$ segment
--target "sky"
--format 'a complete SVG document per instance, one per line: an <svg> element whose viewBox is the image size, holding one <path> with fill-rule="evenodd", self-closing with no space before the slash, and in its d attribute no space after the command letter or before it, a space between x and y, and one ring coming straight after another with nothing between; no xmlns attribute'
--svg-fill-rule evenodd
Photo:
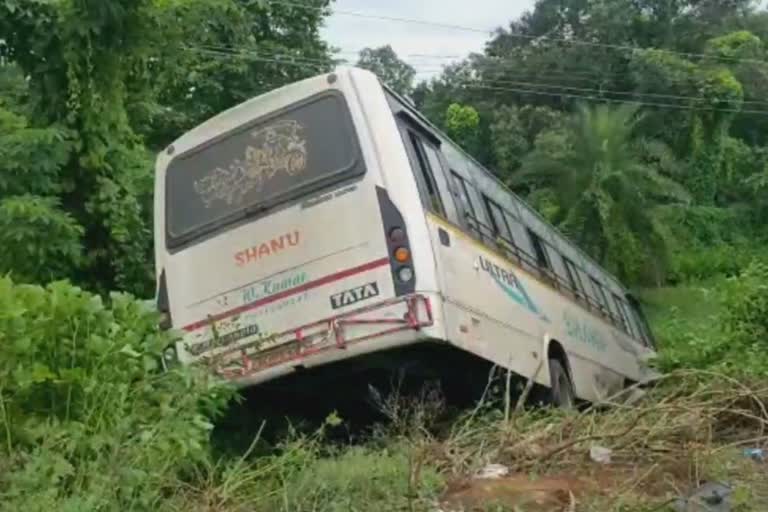
<svg viewBox="0 0 768 512"><path fill-rule="evenodd" d="M534 6L535 0L337 0L331 5L335 12L327 21L322 35L333 46L342 50L339 56L356 63L358 50L367 47L378 47L389 43L400 57L413 65L419 72L417 79L428 78L438 73L442 65L461 58L472 52L480 52L494 29L503 26ZM339 11L346 11L390 17L415 19L450 25L480 29L476 32L376 19L370 19L346 15ZM432 57L424 57L425 53Z"/></svg>
<svg viewBox="0 0 768 512"><path fill-rule="evenodd" d="M332 5L334 12L327 21L322 35L333 46L341 50L339 57L347 59L352 63L356 62L359 50L366 47L377 47L390 44L399 56L417 69L417 79L427 79L438 74L442 66L467 55L481 50L495 28L508 25L509 21L517 18L524 12L533 8L536 0L336 0ZM344 14L343 11L379 16L425 20L431 22L477 29L473 31L434 27L396 21L366 18ZM768 5L768 0L758 2L763 9Z"/></svg>

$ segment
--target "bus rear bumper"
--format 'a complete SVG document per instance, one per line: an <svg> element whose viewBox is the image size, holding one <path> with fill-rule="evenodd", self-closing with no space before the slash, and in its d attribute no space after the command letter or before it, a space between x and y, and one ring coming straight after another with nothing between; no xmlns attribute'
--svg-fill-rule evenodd
<svg viewBox="0 0 768 512"><path fill-rule="evenodd" d="M435 324L432 301L426 295L417 294L376 303L366 307L299 327L217 354L214 359L207 362L218 375L243 387L258 384L290 373L301 367L313 367L371 352L382 350L413 342L426 337L424 330Z"/></svg>

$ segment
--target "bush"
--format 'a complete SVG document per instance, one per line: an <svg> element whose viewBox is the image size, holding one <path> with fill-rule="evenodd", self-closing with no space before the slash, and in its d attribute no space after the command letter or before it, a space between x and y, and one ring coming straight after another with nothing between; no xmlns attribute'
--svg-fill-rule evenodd
<svg viewBox="0 0 768 512"><path fill-rule="evenodd" d="M760 260L755 260L737 277L726 279L717 292L722 311L713 318L697 319L693 322L688 321L673 309L671 316L658 326L663 345L658 363L663 370L672 370L680 368L690 368L721 371L743 378L768 376L768 264ZM690 295L689 300L700 305L700 299Z"/></svg>
<svg viewBox="0 0 768 512"><path fill-rule="evenodd" d="M751 261L757 258L766 256L767 252L764 247L742 244L720 244L708 247L689 248L676 254L673 260L672 270L668 281L675 283L683 283L699 281L718 276L737 276L750 265Z"/></svg>
<svg viewBox="0 0 768 512"><path fill-rule="evenodd" d="M109 307L98 297L65 283L54 283L44 287L13 284L9 278L0 278L0 467L0 508L8 510L156 510L168 487L196 463L208 457L207 444L212 426L208 419L221 410L231 395L230 389L191 369L158 370L161 353L172 340L170 334L158 331L156 317L142 303L126 295L112 295Z"/></svg>
<svg viewBox="0 0 768 512"><path fill-rule="evenodd" d="M728 306L724 320L725 339L731 344L730 354L734 359L733 363L737 370L742 371L746 374L757 374L768 377L768 265L763 261L754 261L739 279L735 280L732 286L726 289L726 302Z"/></svg>

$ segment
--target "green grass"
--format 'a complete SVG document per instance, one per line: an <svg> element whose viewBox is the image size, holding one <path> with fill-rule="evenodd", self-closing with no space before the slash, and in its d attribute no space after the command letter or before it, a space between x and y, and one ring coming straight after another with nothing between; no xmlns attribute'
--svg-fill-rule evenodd
<svg viewBox="0 0 768 512"><path fill-rule="evenodd" d="M641 296L649 321L659 341L660 349L674 348L679 342L679 335L681 331L697 337L709 337L720 330L720 320L724 311L722 289L728 284L728 277L717 277L698 283L692 283L674 287L664 287L642 290Z"/></svg>
<svg viewBox="0 0 768 512"><path fill-rule="evenodd" d="M443 484L443 479L434 466L418 467L414 455L418 451L405 439L379 439L364 445L331 448L324 443L322 435L294 439L282 446L274 453L240 460L224 459L217 464L208 464L185 483L177 486L177 492L165 505L168 510L191 512L219 511L224 512L356 512L431 511Z"/></svg>

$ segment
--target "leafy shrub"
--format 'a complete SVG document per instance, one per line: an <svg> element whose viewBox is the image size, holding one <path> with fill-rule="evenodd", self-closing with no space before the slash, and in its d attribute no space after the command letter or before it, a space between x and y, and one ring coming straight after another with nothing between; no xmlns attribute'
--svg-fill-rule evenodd
<svg viewBox="0 0 768 512"><path fill-rule="evenodd" d="M721 243L712 246L699 248L689 247L674 256L672 270L668 279L672 282L677 283L695 282L708 279L717 276L727 276L731 277L738 276L757 257L763 257L768 255L768 251L763 247L755 246L751 244L725 244Z"/></svg>
<svg viewBox="0 0 768 512"><path fill-rule="evenodd" d="M738 276L754 259L768 257L768 249L764 241L764 230L755 228L753 208L727 207L688 206L684 208L674 207L665 207L657 208L655 214L660 224L664 226L665 236L671 249L670 268L666 279L668 283L675 284L697 282L719 276Z"/></svg>
<svg viewBox="0 0 768 512"><path fill-rule="evenodd" d="M663 370L690 368L720 371L744 378L768 376L768 265L762 260L755 260L737 277L725 280L716 293L721 304L721 312L711 318L690 321L673 308L671 316L658 326L663 344L658 363ZM690 296L689 301L698 301L698 297Z"/></svg>
<svg viewBox="0 0 768 512"><path fill-rule="evenodd" d="M766 262L757 260L751 264L738 280L730 287L726 289L726 299L728 307L724 320L724 328L725 336L736 350L730 351L734 358L734 363L748 372L763 375L768 375L768 266Z"/></svg>
<svg viewBox="0 0 768 512"><path fill-rule="evenodd" d="M0 246L5 248L0 254L0 270L10 271L15 281L38 282L68 277L79 266L82 259L81 239L84 231L71 215L62 210L58 198L25 195L0 199Z"/></svg>
<svg viewBox="0 0 768 512"><path fill-rule="evenodd" d="M13 284L8 277L0 279L0 459L7 467L0 474L0 507L9 510L101 510L156 509L168 486L184 471L207 456L207 442L212 426L208 419L222 409L232 392L193 369L176 369L162 373L158 367L162 350L171 342L171 336L158 330L155 314L148 312L143 304L125 295L113 295L109 307L98 297L65 283L54 283L44 287Z"/></svg>

